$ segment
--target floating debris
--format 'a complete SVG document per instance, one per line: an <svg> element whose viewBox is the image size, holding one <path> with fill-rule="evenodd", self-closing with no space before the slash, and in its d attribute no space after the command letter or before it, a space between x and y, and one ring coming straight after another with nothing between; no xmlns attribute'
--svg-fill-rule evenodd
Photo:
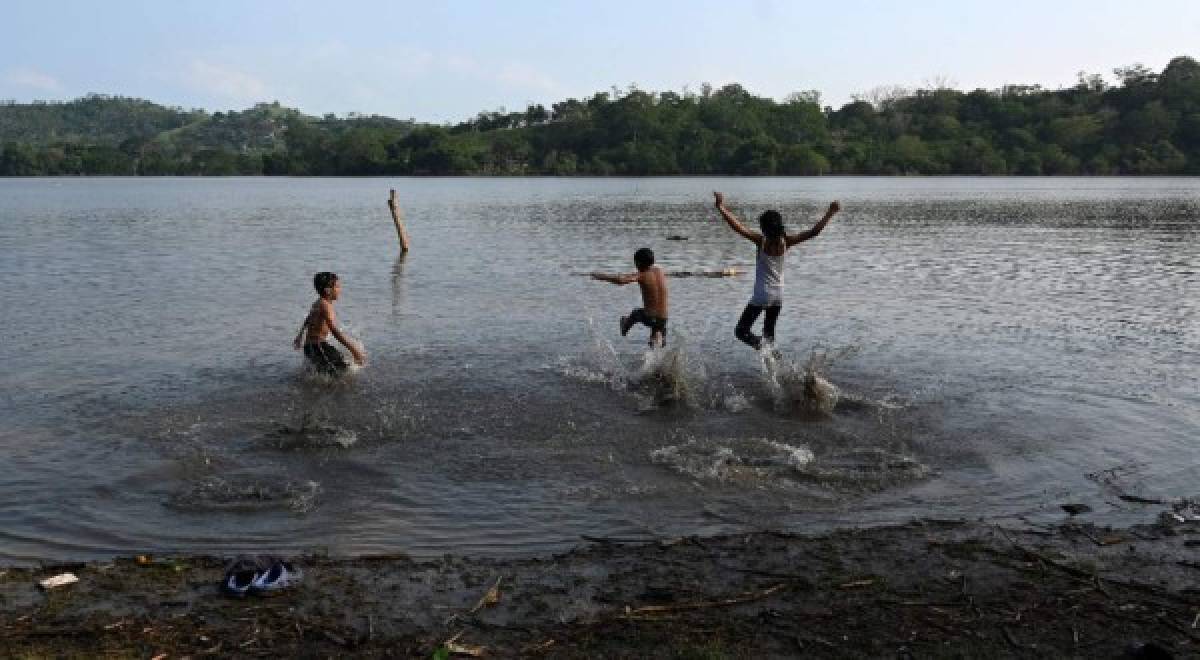
<svg viewBox="0 0 1200 660"><path fill-rule="evenodd" d="M671 277L700 277L717 278L738 276L745 273L745 271L731 267L720 270L716 270L706 271L702 270L698 271L672 271L667 274Z"/></svg>
<svg viewBox="0 0 1200 660"><path fill-rule="evenodd" d="M63 573L39 581L39 585L43 590L48 590L64 586L78 582L77 576L72 573Z"/></svg>

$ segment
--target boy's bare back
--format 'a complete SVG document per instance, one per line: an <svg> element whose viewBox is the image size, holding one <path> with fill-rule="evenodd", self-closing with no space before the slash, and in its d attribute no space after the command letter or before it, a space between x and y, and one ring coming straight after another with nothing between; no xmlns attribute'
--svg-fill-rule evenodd
<svg viewBox="0 0 1200 660"><path fill-rule="evenodd" d="M647 313L662 319L668 318L668 291L665 273L661 267L653 266L639 272L637 281L641 291L643 302L643 306Z"/></svg>

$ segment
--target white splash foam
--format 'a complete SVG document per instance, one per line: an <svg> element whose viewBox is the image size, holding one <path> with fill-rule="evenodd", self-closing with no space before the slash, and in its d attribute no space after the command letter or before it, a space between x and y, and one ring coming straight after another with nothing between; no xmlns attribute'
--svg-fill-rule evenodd
<svg viewBox="0 0 1200 660"><path fill-rule="evenodd" d="M747 410L750 406L750 400L741 392L736 391L720 398L720 407L732 413L739 413Z"/></svg>
<svg viewBox="0 0 1200 660"><path fill-rule="evenodd" d="M683 339L679 337L670 347L649 348L641 355L641 362L636 372L635 383L650 388L655 400L687 402L691 400L691 376ZM703 374L699 373L698 378L703 380Z"/></svg>
<svg viewBox="0 0 1200 660"><path fill-rule="evenodd" d="M693 478L715 480L724 482L737 481L753 485L765 485L780 484L791 479L792 472L806 467L815 461L815 455L808 448L760 438L715 441L692 438L682 443L667 446L650 452L651 461Z"/></svg>
<svg viewBox="0 0 1200 660"><path fill-rule="evenodd" d="M731 448L721 446L713 447L702 447L693 440L683 444L664 447L650 452L652 462L668 466L679 472L693 477L722 480L728 476L730 464L736 461L736 455Z"/></svg>
<svg viewBox="0 0 1200 660"><path fill-rule="evenodd" d="M348 448L358 443L358 437L355 432L347 429L339 429L332 438L332 443L344 448Z"/></svg>
<svg viewBox="0 0 1200 660"><path fill-rule="evenodd" d="M777 352L769 343L757 352L764 382L777 410L786 410L796 408L808 412L831 415L836 407L841 395L840 390L825 377L824 373L833 362L857 350L857 347L848 347L832 355L827 351L813 349L805 363L788 360Z"/></svg>
<svg viewBox="0 0 1200 660"><path fill-rule="evenodd" d="M590 317L587 321L587 332L589 340L582 356L576 359L566 356L560 358L559 363L560 372L569 377L592 383L603 383L614 389L624 389L628 380L626 369L619 358L616 350L612 343L602 337L595 327L594 322Z"/></svg>
<svg viewBox="0 0 1200 660"><path fill-rule="evenodd" d="M653 347L645 350L630 362L619 354L615 346L598 332L592 319L587 320L589 342L580 356L563 356L558 359L557 371L571 378L590 383L602 383L617 391L633 391L641 399L641 409L650 410L665 402L679 402L690 403L692 399L692 383L705 381L703 366L689 362L682 333L675 333L667 347Z"/></svg>
<svg viewBox="0 0 1200 660"><path fill-rule="evenodd" d="M794 446L783 443L768 440L766 443L775 448L785 459L787 464L795 468L802 468L807 466L815 460L815 456L813 452L807 448Z"/></svg>

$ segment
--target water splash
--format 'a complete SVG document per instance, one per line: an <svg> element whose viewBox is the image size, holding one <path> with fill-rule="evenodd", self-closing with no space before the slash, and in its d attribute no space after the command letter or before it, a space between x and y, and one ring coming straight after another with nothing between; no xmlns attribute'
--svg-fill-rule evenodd
<svg viewBox="0 0 1200 660"><path fill-rule="evenodd" d="M425 403L417 397L407 393L397 398L388 398L380 402L373 410L373 432L380 441L400 440L415 433L428 419Z"/></svg>
<svg viewBox="0 0 1200 660"><path fill-rule="evenodd" d="M306 384L324 387L344 386L355 381L367 366L357 364L347 352L342 355L347 367L339 373L333 374L316 369L312 362L305 357L301 357L300 380ZM358 340L350 340L366 358L366 347Z"/></svg>
<svg viewBox="0 0 1200 660"><path fill-rule="evenodd" d="M684 337L679 332L670 346L650 348L643 353L639 364L632 379L632 383L657 404L676 402L687 404L694 402L694 384L699 385L706 381L703 364L689 362Z"/></svg>
<svg viewBox="0 0 1200 660"><path fill-rule="evenodd" d="M686 336L681 332L674 333L668 346L647 348L633 362L628 362L620 355L612 342L604 338L596 329L594 322L590 317L587 321L588 342L582 355L575 358L565 356L559 359L559 371L565 375L585 382L602 383L616 391L632 391L640 400L640 408L646 410L673 403L694 404L697 399L695 390L706 382L706 370L701 363L690 360L686 347Z"/></svg>
<svg viewBox="0 0 1200 660"><path fill-rule="evenodd" d="M771 345L765 343L757 353L764 383L776 409L780 411L787 411L794 408L804 412L831 416L842 395L839 388L827 379L825 375L833 363L858 351L858 346L849 346L834 352L814 347L804 363L787 359Z"/></svg>
<svg viewBox="0 0 1200 660"><path fill-rule="evenodd" d="M588 341L582 355L577 360L567 355L559 359L559 370L565 375L585 382L602 383L615 390L625 390L629 380L626 368L619 356L614 345L598 332L593 319L589 317L586 322Z"/></svg>
<svg viewBox="0 0 1200 660"><path fill-rule="evenodd" d="M715 392L712 402L712 407L716 409L722 409L732 413L740 413L745 411L750 408L751 403L748 397L742 392L732 386L728 386L724 392Z"/></svg>

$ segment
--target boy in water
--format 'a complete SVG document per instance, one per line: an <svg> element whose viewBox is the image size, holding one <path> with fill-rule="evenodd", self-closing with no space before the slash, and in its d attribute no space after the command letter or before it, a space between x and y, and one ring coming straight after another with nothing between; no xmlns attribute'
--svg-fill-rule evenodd
<svg viewBox="0 0 1200 660"><path fill-rule="evenodd" d="M610 282L619 286L637 282L641 290L643 307L634 309L628 316L620 317L620 335L625 336L634 324L641 323L651 328L650 346L662 347L665 343L667 320L668 294L665 274L662 268L654 265L654 253L648 248L641 248L634 253L634 262L638 272L615 275L594 272L591 277L597 280Z"/></svg>
<svg viewBox="0 0 1200 660"><path fill-rule="evenodd" d="M731 212L725 207L723 194L714 191L714 206L731 229L756 245L756 268L753 294L736 325L735 336L743 342L756 349L760 349L764 342L774 344L775 325L782 308L784 283L784 256L791 247L818 236L841 207L838 201L832 202L823 217L811 229L787 235L781 214L774 210L765 211L759 218L760 232L749 229ZM766 311L762 337L755 335L751 329L758 316Z"/></svg>
<svg viewBox="0 0 1200 660"><path fill-rule="evenodd" d="M319 272L314 277L314 286L319 296L312 306L294 342L294 349L302 350L318 372L326 375L337 376L343 373L348 367L339 351L325 340L330 333L344 346L348 349L357 365L363 365L365 361L362 351L337 327L333 304L340 296L341 286L337 274L329 272Z"/></svg>

